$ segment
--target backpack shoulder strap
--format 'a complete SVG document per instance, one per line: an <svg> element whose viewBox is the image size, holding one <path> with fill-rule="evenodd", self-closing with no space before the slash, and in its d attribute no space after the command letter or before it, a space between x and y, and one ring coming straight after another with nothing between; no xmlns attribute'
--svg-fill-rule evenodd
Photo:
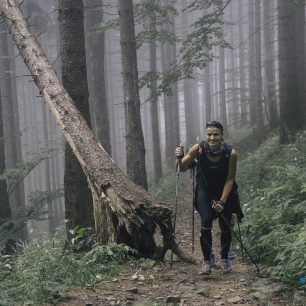
<svg viewBox="0 0 306 306"><path fill-rule="evenodd" d="M228 158L229 159L231 155L232 150L232 146L224 142L224 154L225 158Z"/></svg>
<svg viewBox="0 0 306 306"><path fill-rule="evenodd" d="M208 147L208 145L206 141L201 141L203 142L199 143L199 148L198 152L200 156L206 153L204 152L207 151Z"/></svg>

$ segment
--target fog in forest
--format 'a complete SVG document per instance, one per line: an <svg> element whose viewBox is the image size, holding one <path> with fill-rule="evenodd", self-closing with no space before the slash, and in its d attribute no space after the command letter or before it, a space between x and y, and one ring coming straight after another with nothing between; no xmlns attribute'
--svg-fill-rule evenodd
<svg viewBox="0 0 306 306"><path fill-rule="evenodd" d="M140 177L141 182L147 181L149 189L167 172L174 171L174 149L182 142L186 147L204 139L205 122L217 120L223 123L226 141L232 142L244 135L251 135L259 145L268 131L279 128L280 143L290 142L290 137L297 131L305 129L305 9L303 1L294 4L284 0L267 0L189 1L183 0L133 1L137 62L130 66L124 66L129 51L122 52L131 41L132 28L120 26L119 1L83 0L84 35L79 28L72 32L66 28L83 26L80 17L68 16L76 12L68 6L77 1L81 5L83 1L26 0L19 4L32 33L38 40L55 70L73 99L79 99L80 110L87 119L84 100L88 98L91 126L98 140L120 168L132 178L133 169L127 169L135 160L135 168L139 160L138 154L145 156L145 177ZM66 148L63 136L16 47L2 21L1 26L1 96L3 129L1 137L2 156L1 178L6 182L11 212L16 216L27 207L34 207L26 227L19 227L19 237L23 239L54 232L57 227L65 225L65 185L64 181ZM133 115L138 107L136 98L131 96L130 90L133 86L138 88L141 122ZM131 85L132 74L138 70L138 80ZM135 145L143 136L144 148ZM86 68L80 60L86 55ZM76 171L68 176L78 175ZM122 78L127 78L125 85Z"/></svg>

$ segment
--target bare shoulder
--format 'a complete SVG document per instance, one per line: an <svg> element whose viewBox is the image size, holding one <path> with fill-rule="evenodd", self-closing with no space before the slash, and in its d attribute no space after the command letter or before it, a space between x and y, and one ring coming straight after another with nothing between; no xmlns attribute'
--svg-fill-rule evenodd
<svg viewBox="0 0 306 306"><path fill-rule="evenodd" d="M237 160L237 151L233 148L231 152L231 154L230 159L233 160Z"/></svg>
<svg viewBox="0 0 306 306"><path fill-rule="evenodd" d="M198 153L199 148L199 144L194 144L190 149L188 152L189 153L192 155L194 155Z"/></svg>
<svg viewBox="0 0 306 306"><path fill-rule="evenodd" d="M232 147L231 156L237 156L237 150L233 148Z"/></svg>

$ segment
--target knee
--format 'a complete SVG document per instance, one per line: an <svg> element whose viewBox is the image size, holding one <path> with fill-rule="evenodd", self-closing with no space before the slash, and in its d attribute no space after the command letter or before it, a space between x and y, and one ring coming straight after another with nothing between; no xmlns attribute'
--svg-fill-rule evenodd
<svg viewBox="0 0 306 306"><path fill-rule="evenodd" d="M220 229L221 233L227 234L231 233L231 228L226 225L224 226L220 226Z"/></svg>
<svg viewBox="0 0 306 306"><path fill-rule="evenodd" d="M205 224L201 226L201 232L207 231L211 231L212 227L211 225L205 225Z"/></svg>

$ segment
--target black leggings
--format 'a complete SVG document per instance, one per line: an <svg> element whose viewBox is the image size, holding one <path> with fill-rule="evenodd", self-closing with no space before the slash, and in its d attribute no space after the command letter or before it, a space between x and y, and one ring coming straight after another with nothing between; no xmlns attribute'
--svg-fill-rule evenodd
<svg viewBox="0 0 306 306"><path fill-rule="evenodd" d="M230 225L233 212L233 205L229 199L225 205L222 213L218 213L212 208L211 201L214 200L219 200L205 190L201 188L202 189L197 190L197 209L201 217L201 234L200 239L201 247L205 262L206 261L210 261L210 256L212 252L212 223L215 218L219 218L219 225L221 232L220 243L221 241L221 259L228 259L228 251L229 253L232 238Z"/></svg>

